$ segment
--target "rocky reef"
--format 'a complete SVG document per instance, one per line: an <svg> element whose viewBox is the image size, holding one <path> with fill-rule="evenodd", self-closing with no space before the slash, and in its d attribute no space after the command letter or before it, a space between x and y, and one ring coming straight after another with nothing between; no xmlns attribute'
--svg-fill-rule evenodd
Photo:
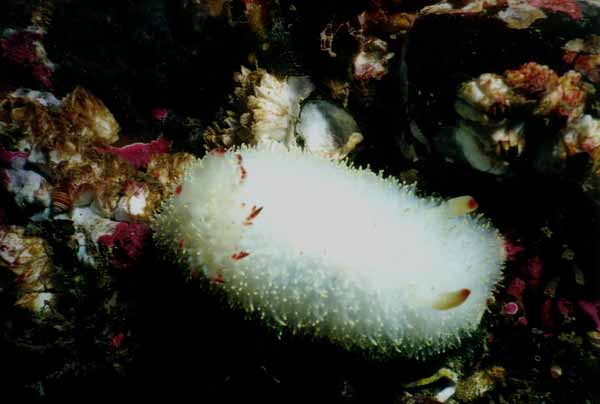
<svg viewBox="0 0 600 404"><path fill-rule="evenodd" d="M20 400L55 399L194 397L201 402L478 403L594 403L600 397L600 253L600 100L600 3L594 0L424 1L364 0L307 2L288 0L143 0L137 1L9 0L0 5L0 339L3 396ZM497 228L502 240L503 280L476 305L483 312L459 344L448 341L443 352L421 358L410 344L383 356L370 355L367 340L378 315L402 314L429 290L449 292L429 305L449 319L452 309L470 304L475 287L450 289L450 275L407 271L400 287L369 277L384 290L416 290L405 295L402 308L364 305L363 317L348 316L352 302L337 310L329 300L307 289L315 311L343 313L326 328L268 327L244 294L243 304L229 304L246 291L215 262L220 240L232 240L222 204L210 191L219 177L242 181L252 174L251 151L276 149L336 167L361 167L393 178L447 217L461 217ZM232 163L222 174L209 175L196 198L215 211L202 223L203 251L187 233L166 242L156 231L169 200L187 195L193 166L223 158ZM330 187L299 206L295 197L291 217L301 218L313 201L332 204L328 217L285 225L289 228L309 223L317 236L329 235L333 218L348 238L382 210L369 209L343 214L337 197L354 188L350 185L329 198ZM346 239L358 273L401 250L409 255L420 251L407 236L375 238L364 234ZM283 287L257 276L263 306L269 306L269 293L274 293L282 313L291 313L298 292L291 277ZM269 168L287 179L277 190L294 196L295 185L309 169L289 159ZM268 216L259 201L244 208L238 225L249 235ZM249 252L242 249L225 257L247 272L252 271ZM415 318L394 325L409 341ZM197 252L202 260L192 272L180 263ZM249 245L274 248L258 231ZM278 268L309 262L284 256ZM347 336L356 319L368 330ZM372 257L373 249L369 242L388 248ZM331 279L331 290L338 290L344 279ZM366 284L356 286L365 297L371 290ZM279 243L277 251L297 251ZM388 341L382 330L374 342ZM444 261L461 261L457 253ZM339 332L335 324L352 325Z"/></svg>

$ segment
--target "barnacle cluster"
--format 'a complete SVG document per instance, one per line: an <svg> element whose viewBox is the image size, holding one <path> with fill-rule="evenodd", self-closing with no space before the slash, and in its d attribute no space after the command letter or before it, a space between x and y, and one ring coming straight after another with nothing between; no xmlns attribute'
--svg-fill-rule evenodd
<svg viewBox="0 0 600 404"><path fill-rule="evenodd" d="M355 121L346 111L326 100L304 101L315 89L308 77L294 76L280 79L262 69L250 70L242 66L241 71L234 76L237 83L234 93L230 98L230 105L223 118L209 127L204 134L205 146L208 150L221 147L226 148L243 144L251 145L276 143L291 147L303 147L310 151L339 159L345 157L363 139Z"/></svg>
<svg viewBox="0 0 600 404"><path fill-rule="evenodd" d="M162 200L173 191L175 181L191 160L191 155L184 153L166 154L171 144L163 138L146 144L138 143L119 148L110 146L118 140L119 125L104 104L82 88L78 87L60 101L49 93L21 89L9 94L0 101L0 129L2 174L5 189L19 209L36 221L60 219L73 221L76 229L77 254L83 264L97 266L94 256L102 246L111 248L115 246L114 236L130 225L131 240L120 242L118 248L127 249L126 243L135 243L135 234L144 235L134 230L148 222ZM51 265L44 265L43 279L51 279ZM18 275L26 270L9 261L10 267ZM25 240L31 240L22 234L23 228L15 227L12 232ZM43 306L37 298L37 303L27 306L35 310L41 310ZM114 265L127 267L132 256ZM47 262L42 248L38 250L44 256L34 262Z"/></svg>
<svg viewBox="0 0 600 404"><path fill-rule="evenodd" d="M565 14L574 20L580 19L582 14L581 7L573 0L548 1L540 0L526 2L517 0L502 1L494 0L476 0L457 3L445 0L425 7L420 12L426 15L429 14L454 14L466 16L481 15L488 15L501 21L510 29L516 29L520 30L529 28L538 20L547 18L548 13L558 13Z"/></svg>
<svg viewBox="0 0 600 404"><path fill-rule="evenodd" d="M152 159L168 150L169 144L164 138L146 145L129 145L120 149L109 146L118 140L119 125L103 103L82 88L77 88L60 101L51 95L32 92L17 92L10 94L1 101L0 120L4 142L13 154L18 153L5 171L8 191L14 194L17 201L26 200L31 204L36 201L47 210L42 214L61 214L74 208L90 206L96 214L111 219L131 221L147 221L152 214L159 200L168 192L168 180L182 170L172 166L175 161L184 166L185 155L177 155L172 159ZM165 177L164 170L175 169L170 175ZM135 168L144 169L146 173L141 173Z"/></svg>
<svg viewBox="0 0 600 404"><path fill-rule="evenodd" d="M16 275L16 282L19 293L18 298L15 304L35 312L42 312L48 309L48 304L54 300L52 276L53 265L49 256L48 246L44 239L26 234L23 228L16 226L0 227L0 266L7 268Z"/></svg>
<svg viewBox="0 0 600 404"><path fill-rule="evenodd" d="M230 99L231 110L227 111L221 122L215 123L206 130L204 137L208 149L222 146L226 148L244 143L251 144L274 141L287 145L296 145L295 127L300 111L300 103L315 89L306 76L281 80L261 68L253 71L242 66L241 71L234 76L237 85Z"/></svg>
<svg viewBox="0 0 600 404"><path fill-rule="evenodd" d="M580 74L574 71L569 71L561 76L548 67L531 62L512 70L508 70L502 75L491 73L485 73L476 78L463 83L458 91L454 107L460 118L454 133L456 143L462 151L463 157L473 168L495 174L501 174L507 172L511 160L520 156L526 148L526 125L525 118L546 117L562 123L566 137L563 143L571 145L574 141L566 138L578 137L572 134L585 122L593 122L592 117L582 118L588 95L592 90L583 82Z"/></svg>
<svg viewBox="0 0 600 404"><path fill-rule="evenodd" d="M574 69L583 75L591 82L596 84L600 83L600 72L599 68L600 64L600 36L596 35L592 35L585 39L578 38L568 41L563 47L564 52L563 57L564 61L570 64L572 64Z"/></svg>

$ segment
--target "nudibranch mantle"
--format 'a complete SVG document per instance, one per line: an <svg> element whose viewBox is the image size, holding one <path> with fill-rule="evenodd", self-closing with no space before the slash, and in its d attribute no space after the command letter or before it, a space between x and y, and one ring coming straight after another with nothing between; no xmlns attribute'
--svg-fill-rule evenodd
<svg viewBox="0 0 600 404"><path fill-rule="evenodd" d="M457 345L461 338L477 328L494 288L501 278L505 254L502 236L482 216L468 213L478 207L473 198L461 197L445 201L417 196L414 187L366 169L352 167L347 161L336 161L294 148L271 145L212 152L192 163L171 199L165 203L153 222L157 244L174 252L190 271L203 273L209 282L224 290L232 306L255 314L269 325L282 331L326 338L347 349L364 351L368 355L425 358Z"/></svg>

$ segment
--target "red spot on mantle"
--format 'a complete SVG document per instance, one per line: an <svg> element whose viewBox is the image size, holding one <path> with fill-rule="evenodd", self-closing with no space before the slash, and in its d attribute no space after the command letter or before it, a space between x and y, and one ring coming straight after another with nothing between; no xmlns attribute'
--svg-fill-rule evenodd
<svg viewBox="0 0 600 404"><path fill-rule="evenodd" d="M242 157L240 154L236 154L236 159L238 163L238 165L240 169L240 177L241 181L244 181L246 177L247 173L245 169L242 164Z"/></svg>
<svg viewBox="0 0 600 404"><path fill-rule="evenodd" d="M246 218L243 224L247 226L252 224L253 219L262 211L263 207L257 208L255 207L257 206L253 206L250 213Z"/></svg>
<svg viewBox="0 0 600 404"><path fill-rule="evenodd" d="M180 195L182 191L182 185L178 185L176 188L175 193L176 195Z"/></svg>
<svg viewBox="0 0 600 404"><path fill-rule="evenodd" d="M223 156L226 152L226 150L222 147L218 147L210 151L210 153L216 156Z"/></svg>
<svg viewBox="0 0 600 404"><path fill-rule="evenodd" d="M249 254L250 253L243 251L239 251L241 252L236 253L231 256L232 259L236 260L240 260L248 256Z"/></svg>

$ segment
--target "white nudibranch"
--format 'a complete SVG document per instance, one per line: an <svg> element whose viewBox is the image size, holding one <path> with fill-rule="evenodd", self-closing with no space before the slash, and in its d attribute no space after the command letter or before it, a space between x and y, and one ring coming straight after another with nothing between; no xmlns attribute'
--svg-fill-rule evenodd
<svg viewBox="0 0 600 404"><path fill-rule="evenodd" d="M380 357L395 355L414 358L425 358L457 345L462 338L476 329L486 308L486 303L501 276L505 255L501 235L480 215L470 214L478 206L473 198L462 197L444 201L418 197L413 187L365 169L360 169L294 148L273 145L211 153L192 164L171 199L165 203L153 223L158 244L173 251L190 270L202 273L215 287L223 289L231 305L255 314L269 325L284 332L324 337L345 348Z"/></svg>

